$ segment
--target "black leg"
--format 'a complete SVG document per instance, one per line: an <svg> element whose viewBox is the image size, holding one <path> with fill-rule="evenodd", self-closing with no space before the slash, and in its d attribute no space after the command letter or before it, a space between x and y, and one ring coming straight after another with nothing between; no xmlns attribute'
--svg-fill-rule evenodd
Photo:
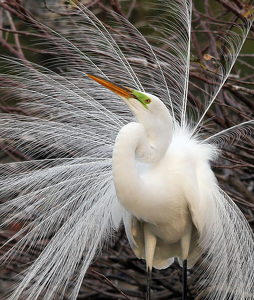
<svg viewBox="0 0 254 300"><path fill-rule="evenodd" d="M182 300L187 300L187 259L183 261L183 287Z"/></svg>
<svg viewBox="0 0 254 300"><path fill-rule="evenodd" d="M147 273L147 287L146 300L150 300L151 299L150 296L150 287L151 279L152 269L151 271L149 267L148 266Z"/></svg>

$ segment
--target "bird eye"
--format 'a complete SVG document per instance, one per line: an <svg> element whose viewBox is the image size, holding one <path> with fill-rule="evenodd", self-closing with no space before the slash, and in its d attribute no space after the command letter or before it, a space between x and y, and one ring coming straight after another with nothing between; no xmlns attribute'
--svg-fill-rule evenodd
<svg viewBox="0 0 254 300"><path fill-rule="evenodd" d="M148 104L151 103L151 99L146 99L145 102L146 103Z"/></svg>

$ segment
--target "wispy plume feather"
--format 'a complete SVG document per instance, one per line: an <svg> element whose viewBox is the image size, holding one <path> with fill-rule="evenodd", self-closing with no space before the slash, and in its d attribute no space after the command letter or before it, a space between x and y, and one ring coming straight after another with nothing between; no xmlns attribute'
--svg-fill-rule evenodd
<svg viewBox="0 0 254 300"><path fill-rule="evenodd" d="M24 272L21 280L7 300L65 299L76 299L83 279L89 266L120 225L124 211L117 199L112 176L112 154L116 137L122 127L133 120L131 112L119 101L118 96L94 82L85 74L92 73L121 85L156 95L167 105L173 118L175 132L181 132L179 139L187 137L206 147L207 160L218 155L218 148L251 133L254 121L250 120L219 132L211 133L217 129L205 127L204 118L227 80L252 24L251 20L241 20L222 36L218 38L218 47L221 51L221 58L213 58L216 64L204 70L207 81L201 89L202 107L199 107L199 117L188 108L189 75L191 67L191 32L192 4L190 0L157 1L154 9L158 14L163 13L171 14L171 18L152 25L156 38L149 44L149 36L145 37L125 18L112 12L109 27L82 5L75 6L75 14L67 22L68 26L58 32L43 25L50 36L50 42L45 47L55 57L46 63L54 68L43 67L34 63L24 64L21 60L1 57L2 72L8 87L4 100L25 99L19 103L26 115L9 114L1 113L0 124L1 128L0 139L33 160L0 165L0 197L6 201L0 208L4 226L21 221L24 227L9 240L20 239L1 259L5 263L14 255L34 248L39 243L50 238L50 242L43 248L39 256ZM253 299L254 268L253 253L253 237L250 227L240 211L229 197L216 185L199 187L202 194L211 189L209 196L210 206L200 210L203 219L212 213L216 216L211 222L207 221L201 232L200 245L204 253L203 266L209 264L209 268L203 270L203 277L209 284L211 291L208 299ZM204 125L206 138L201 140L198 136ZM238 274L234 271L237 266Z"/></svg>

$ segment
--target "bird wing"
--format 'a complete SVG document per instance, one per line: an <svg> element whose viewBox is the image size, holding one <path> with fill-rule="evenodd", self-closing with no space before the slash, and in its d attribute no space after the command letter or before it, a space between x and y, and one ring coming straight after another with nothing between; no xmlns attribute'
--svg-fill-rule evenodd
<svg viewBox="0 0 254 300"><path fill-rule="evenodd" d="M202 272L200 281L201 283L203 278L210 290L209 299L226 299L229 293L234 293L234 299L245 299L254 293L253 288L254 276L252 268L254 261L253 255L254 247L254 237L251 229L248 223L239 209L226 193L221 190L217 184L213 173L207 162L194 171L194 169L188 168L186 177L190 182L184 184L185 188L186 198L193 222L198 231L199 237L195 251L193 253L194 262L198 255L202 254L201 259ZM195 186L199 188L194 189Z"/></svg>
<svg viewBox="0 0 254 300"><path fill-rule="evenodd" d="M254 260L253 256L254 246L254 238L253 233L247 221L242 213L230 197L215 184L213 192L213 198L212 217L207 223L204 231L206 235L201 236L200 243L201 247L206 250L202 263L205 267L209 262L209 268L204 268L204 272L201 276L201 280L208 277L207 285L212 289L208 299L227 299L230 293L233 299L241 299L243 300L248 298L253 299L254 288L254 279L253 266ZM209 211L206 215L209 216Z"/></svg>

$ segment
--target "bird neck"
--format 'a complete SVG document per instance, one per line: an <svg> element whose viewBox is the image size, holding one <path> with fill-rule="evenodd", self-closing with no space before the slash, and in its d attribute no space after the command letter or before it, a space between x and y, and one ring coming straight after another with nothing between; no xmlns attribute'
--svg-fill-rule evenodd
<svg viewBox="0 0 254 300"><path fill-rule="evenodd" d="M142 192L145 187L143 179L141 178L136 166L136 158L142 162L151 163L159 161L165 154L166 150L161 151L156 144L150 144L148 140L145 128L141 123L129 123L122 128L117 137L115 144L113 155L113 174L116 192L119 200L124 207L133 211L134 207L138 204L139 195L142 195Z"/></svg>

